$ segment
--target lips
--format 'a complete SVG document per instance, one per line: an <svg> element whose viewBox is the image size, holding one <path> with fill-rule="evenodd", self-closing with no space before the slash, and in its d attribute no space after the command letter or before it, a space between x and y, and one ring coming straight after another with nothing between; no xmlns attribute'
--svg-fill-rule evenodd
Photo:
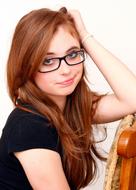
<svg viewBox="0 0 136 190"><path fill-rule="evenodd" d="M75 77L71 78L62 82L57 83L57 84L65 86L66 85L70 85L74 82L74 78Z"/></svg>

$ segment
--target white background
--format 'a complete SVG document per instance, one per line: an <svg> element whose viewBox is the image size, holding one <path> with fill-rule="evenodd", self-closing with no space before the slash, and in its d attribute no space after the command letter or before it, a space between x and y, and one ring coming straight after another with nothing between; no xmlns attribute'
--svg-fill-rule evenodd
<svg viewBox="0 0 136 190"><path fill-rule="evenodd" d="M136 5L135 0L70 0L11 0L4 0L0 6L0 135L5 122L8 115L12 109L12 104L9 98L7 93L6 80L6 63L11 42L11 41L15 26L20 18L25 14L33 9L38 8L46 7L56 9L65 6L69 9L78 9L81 13L85 23L89 31L107 48L114 54L119 58L136 74L136 10ZM87 62L89 76L91 83L91 88L99 92L106 93L111 91L109 86L91 60ZM108 135L107 140L103 143L101 145L104 149L108 151L114 136L115 131L118 121L107 125ZM104 169L99 162L100 167L100 171L98 180L93 184L87 187L86 190L102 190L102 187L104 175Z"/></svg>

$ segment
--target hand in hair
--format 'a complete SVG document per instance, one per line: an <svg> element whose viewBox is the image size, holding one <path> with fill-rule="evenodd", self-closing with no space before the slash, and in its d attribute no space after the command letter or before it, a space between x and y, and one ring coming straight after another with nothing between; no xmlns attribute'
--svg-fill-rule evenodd
<svg viewBox="0 0 136 190"><path fill-rule="evenodd" d="M80 36L81 40L88 34L88 32L86 28L80 13L78 10L69 10L69 13L73 19L77 30Z"/></svg>

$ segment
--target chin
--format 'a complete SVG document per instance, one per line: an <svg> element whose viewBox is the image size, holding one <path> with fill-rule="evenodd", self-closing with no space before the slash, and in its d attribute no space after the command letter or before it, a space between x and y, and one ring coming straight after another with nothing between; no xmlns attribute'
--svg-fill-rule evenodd
<svg viewBox="0 0 136 190"><path fill-rule="evenodd" d="M66 88L64 92L63 90L63 94L61 92L62 95L66 96L72 94L74 91L76 87L75 88L69 89L66 90Z"/></svg>

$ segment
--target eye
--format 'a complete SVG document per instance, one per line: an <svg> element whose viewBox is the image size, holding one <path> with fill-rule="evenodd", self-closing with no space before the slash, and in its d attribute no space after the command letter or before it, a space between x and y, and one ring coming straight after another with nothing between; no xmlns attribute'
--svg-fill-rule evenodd
<svg viewBox="0 0 136 190"><path fill-rule="evenodd" d="M66 57L71 58L76 58L78 56L78 52L73 52L71 53Z"/></svg>
<svg viewBox="0 0 136 190"><path fill-rule="evenodd" d="M43 63L45 65L50 65L54 63L53 59L45 59Z"/></svg>

